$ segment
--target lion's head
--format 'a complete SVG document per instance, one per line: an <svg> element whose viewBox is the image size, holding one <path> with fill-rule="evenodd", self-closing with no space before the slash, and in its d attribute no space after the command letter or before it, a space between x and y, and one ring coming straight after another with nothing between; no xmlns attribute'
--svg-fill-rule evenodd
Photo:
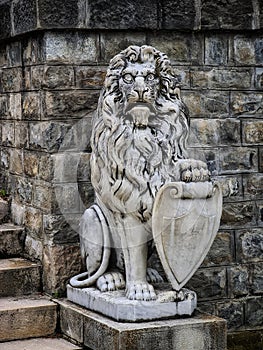
<svg viewBox="0 0 263 350"><path fill-rule="evenodd" d="M130 46L111 60L107 72L103 89L101 93L96 114L94 118L91 144L93 151L91 163L92 173L92 182L97 194L109 209L122 211L139 211L142 219L150 215L153 198L160 187L168 181L176 180L176 175L173 171L175 162L179 159L186 157L186 141L189 129L187 108L181 100L177 77L173 73L170 62L165 54L150 46Z"/></svg>

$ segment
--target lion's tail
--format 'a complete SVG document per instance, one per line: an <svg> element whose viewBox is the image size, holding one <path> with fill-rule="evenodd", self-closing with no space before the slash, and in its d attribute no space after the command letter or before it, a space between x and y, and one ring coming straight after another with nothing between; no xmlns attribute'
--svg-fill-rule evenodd
<svg viewBox="0 0 263 350"><path fill-rule="evenodd" d="M93 275L89 276L89 273L87 272L82 273L75 276L71 278L69 283L73 287L78 288L82 288L89 287L95 283L96 283L97 279L102 276L103 273L105 273L108 267L110 256L111 251L110 244L110 232L104 216L99 206L95 205L94 208L95 209L101 223L102 223L101 227L102 227L103 234L104 248L101 265L98 269Z"/></svg>

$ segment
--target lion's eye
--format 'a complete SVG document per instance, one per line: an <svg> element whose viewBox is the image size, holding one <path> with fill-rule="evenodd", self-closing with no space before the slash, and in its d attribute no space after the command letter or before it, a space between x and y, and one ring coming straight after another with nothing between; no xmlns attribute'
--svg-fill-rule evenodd
<svg viewBox="0 0 263 350"><path fill-rule="evenodd" d="M149 81L153 81L155 79L155 75L152 73L151 73L147 75L147 80Z"/></svg>
<svg viewBox="0 0 263 350"><path fill-rule="evenodd" d="M132 75L129 73L127 73L123 75L123 80L127 83L132 83L134 79Z"/></svg>

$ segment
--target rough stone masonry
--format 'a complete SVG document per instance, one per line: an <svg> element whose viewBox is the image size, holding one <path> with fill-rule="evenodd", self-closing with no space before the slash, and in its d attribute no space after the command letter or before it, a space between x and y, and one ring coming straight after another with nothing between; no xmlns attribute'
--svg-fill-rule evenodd
<svg viewBox="0 0 263 350"><path fill-rule="evenodd" d="M12 221L26 227L25 254L43 263L43 283L45 291L55 294L64 293L68 277L80 272L81 267L77 228L80 216L93 200L89 170L91 114L95 109L101 87L110 58L129 45L152 45L168 55L180 78L185 104L190 107L191 125L190 141L192 156L206 161L215 179L232 183L236 196L225 197L220 230L208 257L189 283L189 287L197 291L200 309L227 319L230 332L230 346L245 330L251 330L255 340L259 339L263 331L263 191L263 125L262 121L263 103L263 3L259 0L220 1L202 0L191 1L123 0L104 1L100 0L29 0L2 0L0 4L0 51L1 187L11 195Z"/></svg>

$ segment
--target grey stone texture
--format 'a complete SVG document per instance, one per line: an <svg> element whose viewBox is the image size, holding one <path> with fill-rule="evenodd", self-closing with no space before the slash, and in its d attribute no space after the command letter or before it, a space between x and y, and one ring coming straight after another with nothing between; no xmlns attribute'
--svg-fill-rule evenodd
<svg viewBox="0 0 263 350"><path fill-rule="evenodd" d="M10 227L0 228L1 257L24 255L43 262L43 288L50 293L63 294L69 278L81 271L81 262L78 241L78 218L93 201L89 167L90 147L91 113L95 108L109 60L127 46L149 44L166 53L171 60L182 86L182 98L190 110L191 124L190 150L193 157L207 161L211 174L223 183L238 181L237 195L229 197L230 189L224 185L225 194L221 226L217 237L206 259L191 281L198 295L199 309L228 318L231 333L262 328L262 302L263 290L262 275L263 253L263 204L262 183L263 161L262 128L263 97L262 93L263 39L260 29L263 25L263 6L260 0L224 1L130 1L38 1L39 11L35 11L37 1L1 0L0 8L0 184L11 196L11 216L15 225L25 225L26 229ZM237 336L233 337L230 344L240 344Z"/></svg>
<svg viewBox="0 0 263 350"><path fill-rule="evenodd" d="M57 300L60 306L60 326L63 333L89 348L98 350L105 349L105 342L109 349L136 349L155 350L159 349L192 350L203 350L207 349L222 350L226 350L225 324L224 320L211 316L197 314L190 318L134 323L117 322L86 309L85 309L65 300Z"/></svg>

